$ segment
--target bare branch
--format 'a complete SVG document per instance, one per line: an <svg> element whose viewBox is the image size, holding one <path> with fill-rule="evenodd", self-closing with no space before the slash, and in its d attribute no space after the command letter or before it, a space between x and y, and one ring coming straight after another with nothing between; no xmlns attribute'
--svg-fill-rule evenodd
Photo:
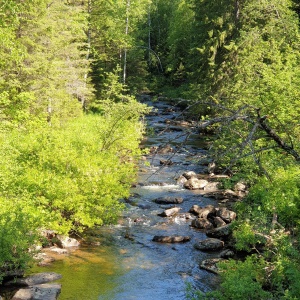
<svg viewBox="0 0 300 300"><path fill-rule="evenodd" d="M295 161L300 161L300 157L299 153L294 150L292 146L290 146L284 142L276 132L270 127L266 124L266 122L267 116L260 117L259 112L258 113L258 117L259 115L258 121L260 125L260 126L268 135L272 140L274 140L279 147L284 150L291 155L297 160Z"/></svg>

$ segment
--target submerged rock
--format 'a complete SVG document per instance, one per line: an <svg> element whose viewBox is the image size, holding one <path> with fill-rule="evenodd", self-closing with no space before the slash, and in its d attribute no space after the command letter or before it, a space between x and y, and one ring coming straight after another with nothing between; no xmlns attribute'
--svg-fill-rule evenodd
<svg viewBox="0 0 300 300"><path fill-rule="evenodd" d="M188 236L154 236L152 240L152 241L156 242L165 243L182 243L190 241L191 238Z"/></svg>
<svg viewBox="0 0 300 300"><path fill-rule="evenodd" d="M155 203L160 204L179 204L183 202L183 198L179 197L172 197L166 196L168 197L160 197L153 200Z"/></svg>
<svg viewBox="0 0 300 300"><path fill-rule="evenodd" d="M57 280L63 277L62 276L62 275L57 273L51 272L43 272L45 273L40 273L24 277L25 278L17 278L8 282L5 283L6 286L10 285L25 286L30 286L37 285L53 281Z"/></svg>

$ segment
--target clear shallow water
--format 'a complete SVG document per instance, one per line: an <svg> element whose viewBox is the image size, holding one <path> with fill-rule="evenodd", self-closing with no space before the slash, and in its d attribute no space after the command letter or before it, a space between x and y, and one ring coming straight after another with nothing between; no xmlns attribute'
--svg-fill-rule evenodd
<svg viewBox="0 0 300 300"><path fill-rule="evenodd" d="M200 269L199 264L202 260L215 255L194 250L193 244L198 240L206 238L203 232L190 227L191 220L187 220L182 214L188 212L194 203L203 206L215 203L212 199L202 197L199 192L186 190L176 184L176 178L185 171L192 170L199 172L204 171L194 158L205 157L205 151L196 148L198 141L190 140L182 148L175 148L182 144L185 139L182 131L161 130L165 128L164 119L174 117L176 113L162 116L149 116L148 121L149 125L155 129L159 126L160 135L154 135L143 141L146 146L156 146L169 144L179 151L175 153L149 155L146 161L141 162L138 183L132 190L133 195L126 204L127 208L117 226L101 227L95 231L95 238L99 244L98 246L83 246L75 250L68 256L56 256L57 260L51 265L47 267L35 267L33 272L53 271L62 274L63 278L59 281L62 285L62 291L59 300L94 300L98 299L109 300L168 300L185 299L187 282L205 292L217 285L218 281L216 275ZM181 214L174 218L163 218L157 215L169 206L155 204L152 200L165 196L183 197L184 202L179 205ZM152 242L153 235L182 235L191 237L191 241L183 244L164 244ZM161 168L160 159L171 159L175 164ZM169 106L158 104L158 110L162 111Z"/></svg>

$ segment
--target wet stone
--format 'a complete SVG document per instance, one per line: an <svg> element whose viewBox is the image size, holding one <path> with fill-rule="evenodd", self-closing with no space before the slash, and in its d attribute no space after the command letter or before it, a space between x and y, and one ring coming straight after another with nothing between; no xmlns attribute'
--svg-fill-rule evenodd
<svg viewBox="0 0 300 300"><path fill-rule="evenodd" d="M154 202L158 204L179 204L183 202L183 198L179 197L160 197L154 200Z"/></svg>
<svg viewBox="0 0 300 300"><path fill-rule="evenodd" d="M217 274L219 273L219 269L217 265L219 263L225 260L221 258L210 258L205 260L200 263L200 268L204 269L210 272Z"/></svg>
<svg viewBox="0 0 300 300"><path fill-rule="evenodd" d="M225 226L226 224L226 223L223 219L219 217L215 217L213 220L213 222L216 228L217 226L217 228L220 227Z"/></svg>
<svg viewBox="0 0 300 300"><path fill-rule="evenodd" d="M223 207L221 208L217 211L217 216L224 220L227 223L229 223L236 219L236 213L227 209L228 208Z"/></svg>
<svg viewBox="0 0 300 300"><path fill-rule="evenodd" d="M224 242L218 239L213 238L210 238L203 240L195 244L194 246L197 250L208 251L213 251L222 249L224 246Z"/></svg>
<svg viewBox="0 0 300 300"><path fill-rule="evenodd" d="M58 297L61 291L61 285L59 284L41 284L39 285L35 285L29 288L19 289L13 297L12 300L56 300Z"/></svg>
<svg viewBox="0 0 300 300"><path fill-rule="evenodd" d="M214 228L213 224L209 221L206 219L202 218L198 218L194 220L193 220L191 224L191 226L199 229L203 229L210 230Z"/></svg>
<svg viewBox="0 0 300 300"><path fill-rule="evenodd" d="M23 278L17 278L11 281L7 282L6 283L5 285L29 286L31 286L49 282L57 280L61 278L63 276L59 274L52 272L47 272L43 273L40 273L29 276L27 276Z"/></svg>
<svg viewBox="0 0 300 300"><path fill-rule="evenodd" d="M205 234L210 237L215 238L225 237L231 234L231 228L230 224L227 224L227 225L212 229Z"/></svg>
<svg viewBox="0 0 300 300"><path fill-rule="evenodd" d="M188 181L184 183L184 187L191 190L202 189L208 184L208 181L203 179L199 179L192 177L192 178L188 180Z"/></svg>
<svg viewBox="0 0 300 300"><path fill-rule="evenodd" d="M164 217L169 217L174 215L178 213L181 209L182 208L176 207L172 207L174 208L167 209L158 215Z"/></svg>
<svg viewBox="0 0 300 300"><path fill-rule="evenodd" d="M153 239L154 242L167 243L184 243L190 241L191 238L188 236L154 236Z"/></svg>

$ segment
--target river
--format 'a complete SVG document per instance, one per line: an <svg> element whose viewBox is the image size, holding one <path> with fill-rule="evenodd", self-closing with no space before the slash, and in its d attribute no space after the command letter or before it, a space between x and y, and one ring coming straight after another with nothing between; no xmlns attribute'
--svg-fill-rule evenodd
<svg viewBox="0 0 300 300"><path fill-rule="evenodd" d="M156 147L170 145L174 151L166 154L149 154L140 162L138 182L132 189L132 197L126 201L127 210L123 214L118 225L101 227L95 231L93 239L98 242L93 246L87 246L83 245L66 256L57 256L57 260L49 266L34 268L33 272L45 272L52 271L62 274L62 291L58 300L154 300L179 300L186 299L187 284L205 292L215 287L218 282L217 276L199 268L199 262L215 255L196 250L193 246L196 241L205 239L206 235L202 231L191 227L191 219L186 219L185 214L195 204L202 206L209 204L215 204L215 200L204 197L198 192L185 189L175 181L183 172L193 170L199 173L204 172L204 167L198 161L206 156L206 151L201 149L203 142L198 135L193 133L191 128L178 125L167 125L168 120L180 119L180 111L174 109L167 103L153 102L147 97L144 101L149 105L154 107L154 111L147 117L149 133L143 142L143 147ZM183 204L178 204L181 209L180 214L171 218L165 218L158 216L167 206L154 203L154 199L167 196L184 198ZM169 244L152 242L152 238L156 235L176 235L191 236L191 241L180 244ZM161 160L172 160L172 165L161 166ZM189 133L189 139L186 138Z"/></svg>

